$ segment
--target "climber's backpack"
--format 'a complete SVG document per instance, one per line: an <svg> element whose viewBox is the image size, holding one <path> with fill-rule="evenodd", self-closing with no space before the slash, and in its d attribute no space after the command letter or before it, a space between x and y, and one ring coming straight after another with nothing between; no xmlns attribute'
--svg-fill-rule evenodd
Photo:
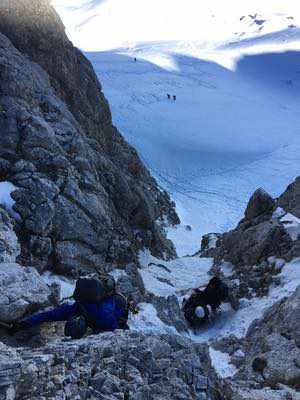
<svg viewBox="0 0 300 400"><path fill-rule="evenodd" d="M83 303L87 302L90 303L97 303L101 301L103 290L103 285L98 280L94 279L85 279L81 278L76 281L76 284L75 289L72 296L76 302Z"/></svg>
<svg viewBox="0 0 300 400"><path fill-rule="evenodd" d="M76 282L75 288L74 292L72 296L63 298L60 303L62 303L67 300L73 299L79 303L98 303L106 298L115 294L116 292L116 284L114 278L108 275L99 275L101 280L93 278L79 278Z"/></svg>

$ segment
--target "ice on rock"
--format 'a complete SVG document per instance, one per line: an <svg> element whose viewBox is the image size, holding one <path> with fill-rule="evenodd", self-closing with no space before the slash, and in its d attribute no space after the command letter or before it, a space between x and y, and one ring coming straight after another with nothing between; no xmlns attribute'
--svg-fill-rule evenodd
<svg viewBox="0 0 300 400"><path fill-rule="evenodd" d="M297 240L300 234L300 219L290 213L288 213L279 220L284 224L286 230L289 234L292 240Z"/></svg>
<svg viewBox="0 0 300 400"><path fill-rule="evenodd" d="M13 207L15 203L11 196L11 193L17 189L11 182L6 181L2 181L1 183L0 181L0 205L2 205L14 218L19 219L20 219L20 215L16 212L14 211Z"/></svg>

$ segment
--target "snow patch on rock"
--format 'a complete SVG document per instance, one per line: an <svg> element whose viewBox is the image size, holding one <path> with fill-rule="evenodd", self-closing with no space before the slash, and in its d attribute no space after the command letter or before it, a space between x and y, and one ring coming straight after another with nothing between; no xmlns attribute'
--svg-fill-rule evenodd
<svg viewBox="0 0 300 400"><path fill-rule="evenodd" d="M280 282L278 286L274 286L270 288L269 295L261 298L255 297L251 299L241 299L240 303L240 307L236 312L231 308L229 304L223 304L218 315L206 326L196 332L190 330L187 335L194 341L203 343L212 341L233 335L240 339L245 336L249 327L254 320L262 317L265 311L275 303L292 293L300 283L300 259L296 259L291 262L284 265L282 271L278 276ZM146 290L154 295L166 297L172 295L176 295L180 303L184 296L190 293L192 288L205 286L211 277L208 273L212 265L212 259L208 259L195 257L185 257L174 260L168 262L159 260L151 256L149 252L144 252L140 254L140 262L142 266L141 274ZM152 323L159 329L165 330L165 326L161 325L161 321L157 323L157 316L154 312L153 306L149 305L142 315L144 315L138 323L146 324L142 321L146 320L148 325ZM231 266L223 264L222 269L226 276L230 276Z"/></svg>
<svg viewBox="0 0 300 400"><path fill-rule="evenodd" d="M0 205L4 206L4 207L10 214L11 215L18 220L20 219L20 215L15 211L13 207L15 203L11 196L12 192L14 192L17 188L12 183L7 181L2 181L4 182L0 182Z"/></svg>
<svg viewBox="0 0 300 400"><path fill-rule="evenodd" d="M210 278L208 274L213 262L212 258L185 257L166 262L155 258L147 251L140 253L139 260L142 267L141 274L146 290L156 295L165 297L175 294L179 296L184 294L194 288L206 285Z"/></svg>
<svg viewBox="0 0 300 400"><path fill-rule="evenodd" d="M54 283L59 285L60 287L60 300L72 296L74 291L75 285L75 280L70 279L62 276L53 274L49 272L45 272L42 276L42 278L46 284L50 286Z"/></svg>
<svg viewBox="0 0 300 400"><path fill-rule="evenodd" d="M215 234L211 234L209 240L208 248L211 249L212 249L216 248L217 240L218 240L218 236Z"/></svg>
<svg viewBox="0 0 300 400"><path fill-rule="evenodd" d="M229 262L222 262L221 266L220 264L220 269L224 276L226 277L230 277L232 275L233 271L233 265Z"/></svg>
<svg viewBox="0 0 300 400"><path fill-rule="evenodd" d="M229 354L221 352L212 348L213 347L209 347L209 353L213 367L221 378L228 378L233 376L237 371L236 367L232 364L230 362L230 358Z"/></svg>
<svg viewBox="0 0 300 400"><path fill-rule="evenodd" d="M217 338L219 339L233 335L240 339L245 336L249 327L254 320L261 318L266 310L278 301L279 301L293 293L300 284L300 259L297 259L284 266L282 272L278 276L281 282L279 286L275 286L270 289L269 295L261 298L255 297L249 300L247 299L241 299L240 304L240 308L236 311L232 310L228 304L224 304L221 306L220 313L210 325L204 328L196 334L191 332L190 337L194 340L200 342L212 341Z"/></svg>
<svg viewBox="0 0 300 400"><path fill-rule="evenodd" d="M151 333L159 333L178 334L175 328L167 325L161 321L161 319L157 316L157 312L155 308L152 304L148 303L140 303L139 306L139 314L135 315L130 314L128 323L131 331L137 331Z"/></svg>
<svg viewBox="0 0 300 400"><path fill-rule="evenodd" d="M284 224L286 230L290 236L292 240L297 240L299 235L300 235L300 219L290 213L288 213L279 220Z"/></svg>
<svg viewBox="0 0 300 400"><path fill-rule="evenodd" d="M286 213L281 207L277 207L273 213L272 218L274 219L283 217Z"/></svg>

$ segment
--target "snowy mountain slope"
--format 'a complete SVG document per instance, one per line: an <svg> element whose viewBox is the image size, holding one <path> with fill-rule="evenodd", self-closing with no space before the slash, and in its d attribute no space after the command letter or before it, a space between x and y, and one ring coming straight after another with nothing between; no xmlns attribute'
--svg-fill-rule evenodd
<svg viewBox="0 0 300 400"><path fill-rule="evenodd" d="M240 2L229 0L225 2L214 0L200 2L196 0L151 0L126 0L121 2L117 0L66 0L52 0L52 4L56 7L67 27L68 33L78 46L86 50L92 51L122 47L127 43L131 42L183 40L193 41L197 40L207 45L226 42L232 38L239 39L279 31L300 24L299 8L294 0L286 0L282 2L275 0Z"/></svg>
<svg viewBox="0 0 300 400"><path fill-rule="evenodd" d="M240 17L238 22L235 27L237 31L234 34L235 40L248 38L252 38L258 36L262 36L290 29L296 28L299 21L297 14L293 15L281 13L266 13L262 14L256 13L245 15Z"/></svg>
<svg viewBox="0 0 300 400"><path fill-rule="evenodd" d="M114 122L129 142L137 148L143 160L160 182L172 194L184 224L168 235L175 241L179 255L190 254L198 250L201 235L209 231L224 231L232 227L240 218L249 196L258 186L262 186L276 197L298 173L299 128L298 97L300 81L299 50L300 46L299 11L293 2L287 2L283 5L252 2L249 6L233 4L221 5L217 2L203 5L193 0L184 5L181 1L150 2L130 0L121 4L115 0L97 1L76 0L71 8L65 0L54 0L54 4L63 17L72 38L78 45L87 50L115 49L104 52L87 52L100 79L111 106ZM167 93L178 96L176 102L167 100ZM185 225L191 225L192 231L185 229Z"/></svg>
<svg viewBox="0 0 300 400"><path fill-rule="evenodd" d="M210 231L225 231L238 221L249 196L258 186L262 186L276 197L299 172L299 129L300 117L298 111L300 77L297 51L243 56L240 50L225 49L210 51L203 51L197 43L170 42L166 43L148 43L131 48L99 53L87 53L103 83L104 89L111 103L114 122L141 154L145 162L176 201L184 224L192 225L192 233L180 228L170 234L181 254L190 253L197 250L201 234ZM167 100L167 93L178 95L176 102ZM224 68L220 63L231 65L235 70ZM219 64L208 59L219 60ZM132 57L137 57L138 61L134 62Z"/></svg>

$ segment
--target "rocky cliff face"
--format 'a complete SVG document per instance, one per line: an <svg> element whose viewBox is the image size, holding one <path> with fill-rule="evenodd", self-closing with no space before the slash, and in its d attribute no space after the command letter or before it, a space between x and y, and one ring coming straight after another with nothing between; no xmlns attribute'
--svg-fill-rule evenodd
<svg viewBox="0 0 300 400"><path fill-rule="evenodd" d="M164 257L175 256L173 245L164 237L163 222L178 223L178 218L166 192L161 191L141 162L135 150L127 144L111 122L110 110L91 66L79 50L75 49L66 36L63 25L48 1L10 0L1 2L0 35L0 127L1 137L0 160L1 179L13 182L18 189L14 192L15 210L21 215L16 229L22 245L22 262L37 266L39 270L47 268L70 274L105 263L121 264L134 260L138 250L144 247L150 248L154 254Z"/></svg>

